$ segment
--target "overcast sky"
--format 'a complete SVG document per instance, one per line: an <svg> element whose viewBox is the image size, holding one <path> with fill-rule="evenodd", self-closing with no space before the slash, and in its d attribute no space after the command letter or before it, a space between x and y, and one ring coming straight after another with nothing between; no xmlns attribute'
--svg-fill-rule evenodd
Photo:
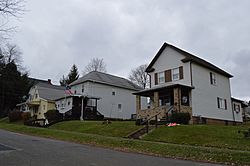
<svg viewBox="0 0 250 166"><path fill-rule="evenodd" d="M127 77L131 69L143 64L150 62L163 43L167 42L196 55L214 64L235 76L231 80L232 96L249 100L250 96L249 76L250 70L250 1L244 0L237 1L233 0L139 0L55 0L27 0L26 7L28 11L16 24L19 28L17 33L13 36L13 41L22 49L24 64L30 71L30 75L35 78L46 79L51 78L54 83L58 83L63 74L67 75L73 63L76 64L81 74L88 62L94 57L103 58L107 66L108 73L124 77Z"/></svg>

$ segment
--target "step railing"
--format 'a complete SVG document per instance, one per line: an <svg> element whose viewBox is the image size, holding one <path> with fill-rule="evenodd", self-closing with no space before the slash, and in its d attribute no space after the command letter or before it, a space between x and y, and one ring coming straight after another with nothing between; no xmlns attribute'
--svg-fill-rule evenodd
<svg viewBox="0 0 250 166"><path fill-rule="evenodd" d="M166 123L168 123L169 117L169 112L172 111L173 111L174 106L171 106L166 112Z"/></svg>
<svg viewBox="0 0 250 166"><path fill-rule="evenodd" d="M148 134L149 130L149 123L154 117L155 119L155 128L159 127L158 126L158 122L157 124L158 120L158 118L157 118L160 113L161 115L161 112L159 112L154 115L148 118L144 121L139 124L142 125L146 125L146 131Z"/></svg>

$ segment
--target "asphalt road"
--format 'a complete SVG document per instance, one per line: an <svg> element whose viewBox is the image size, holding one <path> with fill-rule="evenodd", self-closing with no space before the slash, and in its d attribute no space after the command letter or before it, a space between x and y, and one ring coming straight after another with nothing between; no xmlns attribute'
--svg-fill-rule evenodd
<svg viewBox="0 0 250 166"><path fill-rule="evenodd" d="M72 143L61 141L54 140L14 133L2 130L0 130L0 166L114 166L180 166L206 166L212 164L203 163L199 163L190 161L170 159L166 158L156 157L132 153L121 152L108 149L100 148Z"/></svg>

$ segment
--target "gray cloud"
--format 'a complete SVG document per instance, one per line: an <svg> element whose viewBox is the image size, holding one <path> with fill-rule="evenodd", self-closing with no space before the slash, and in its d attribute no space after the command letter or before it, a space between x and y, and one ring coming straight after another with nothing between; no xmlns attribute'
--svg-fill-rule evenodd
<svg viewBox="0 0 250 166"><path fill-rule="evenodd" d="M145 63L149 63L164 41L170 42L172 44L184 49L201 57L226 70L235 76L232 80L232 92L234 96L246 99L250 99L250 95L247 93L250 89L247 85L249 69L249 59L250 41L249 28L250 30L249 10L250 2L246 0L237 1L229 0L218 0L214 1L200 0L189 0L185 1L181 0L152 0L136 1L114 0L100 1L102 0L76 0L68 1L58 0L48 1L50 0L36 1L28 0L26 9L31 10L25 14L20 22L16 23L19 27L19 32L15 35L14 39L23 51L24 64L31 70L31 76L45 79L52 78L56 83L63 74L67 74L73 63L77 65L81 72L92 57L98 57L103 58L107 65L109 73L126 77L129 73L131 69ZM245 70L241 66L246 66Z"/></svg>

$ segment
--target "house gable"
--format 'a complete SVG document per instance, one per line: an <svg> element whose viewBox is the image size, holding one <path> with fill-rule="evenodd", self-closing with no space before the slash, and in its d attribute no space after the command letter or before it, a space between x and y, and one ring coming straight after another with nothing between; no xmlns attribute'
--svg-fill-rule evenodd
<svg viewBox="0 0 250 166"><path fill-rule="evenodd" d="M160 56L164 51L166 47L169 47L173 49L183 55L185 58L182 59L182 62L187 63L185 62L190 62L195 63L209 69L213 71L221 74L229 78L233 77L232 75L228 73L214 65L198 57L183 50L167 43L164 43L158 52L149 65L146 70L146 72L153 72L155 70L153 66L156 62Z"/></svg>
<svg viewBox="0 0 250 166"><path fill-rule="evenodd" d="M182 84L187 86L191 86L190 61L185 63L181 61L186 57L174 49L170 47L164 47L164 49L161 49L160 54L157 55L157 59L153 60L149 66L151 68L150 72L148 72L151 77L151 87L156 86L166 85L177 84Z"/></svg>

